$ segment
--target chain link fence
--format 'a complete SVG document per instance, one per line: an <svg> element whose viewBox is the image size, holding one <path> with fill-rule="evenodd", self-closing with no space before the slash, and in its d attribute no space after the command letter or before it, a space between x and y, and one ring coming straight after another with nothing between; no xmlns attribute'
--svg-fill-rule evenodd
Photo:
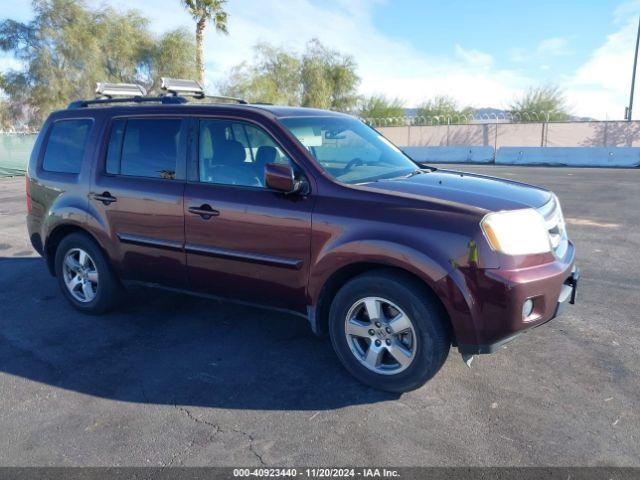
<svg viewBox="0 0 640 480"><path fill-rule="evenodd" d="M479 112L463 113L425 116L379 117L372 118L362 117L364 122L374 127L403 126L424 126L445 125L468 124L499 123L514 123L547 122L557 119L561 112L553 111L527 112L515 112L497 111L483 113Z"/></svg>

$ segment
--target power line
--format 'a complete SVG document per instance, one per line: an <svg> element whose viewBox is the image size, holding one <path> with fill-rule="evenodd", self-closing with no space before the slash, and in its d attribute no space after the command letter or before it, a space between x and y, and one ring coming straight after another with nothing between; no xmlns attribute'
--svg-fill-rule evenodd
<svg viewBox="0 0 640 480"><path fill-rule="evenodd" d="M637 35L635 49L632 77L629 105L625 114L626 120L631 121L632 119L633 102L634 96L634 92L636 72L638 56L638 51L640 40L640 19L639 17Z"/></svg>

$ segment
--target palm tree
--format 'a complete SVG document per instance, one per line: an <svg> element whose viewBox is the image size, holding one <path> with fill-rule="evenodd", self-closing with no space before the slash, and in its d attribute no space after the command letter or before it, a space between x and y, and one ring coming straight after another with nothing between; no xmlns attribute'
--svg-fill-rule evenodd
<svg viewBox="0 0 640 480"><path fill-rule="evenodd" d="M216 31L224 34L228 33L227 26L228 14L223 8L227 0L182 0L185 6L196 22L196 63L199 74L199 81L204 87L205 76L204 61L203 57L204 49L204 31L208 20L214 23Z"/></svg>

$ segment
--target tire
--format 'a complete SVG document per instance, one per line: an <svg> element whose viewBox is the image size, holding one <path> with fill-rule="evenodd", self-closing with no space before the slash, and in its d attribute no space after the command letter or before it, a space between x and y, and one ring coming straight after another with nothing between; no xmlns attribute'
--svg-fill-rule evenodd
<svg viewBox="0 0 640 480"><path fill-rule="evenodd" d="M430 291L409 276L392 270L380 269L357 276L343 286L333 300L329 315L329 333L334 350L345 368L360 381L376 389L398 393L410 391L422 386L438 372L446 360L451 344L447 316L440 304ZM379 311L380 328L369 317L368 310ZM408 317L409 322L404 321L399 325L392 320ZM381 346L372 349L378 340ZM351 333L356 335L347 334L347 327Z"/></svg>
<svg viewBox="0 0 640 480"><path fill-rule="evenodd" d="M105 313L118 305L123 293L123 289L118 279L113 272L104 253L95 241L87 235L82 233L72 233L62 239L55 252L55 271L61 290L69 302L78 310L87 314L97 315ZM68 286L67 281L76 286L73 290ZM89 285L90 290L85 288L85 284ZM68 259L67 266L64 262ZM78 284L81 279L82 283Z"/></svg>

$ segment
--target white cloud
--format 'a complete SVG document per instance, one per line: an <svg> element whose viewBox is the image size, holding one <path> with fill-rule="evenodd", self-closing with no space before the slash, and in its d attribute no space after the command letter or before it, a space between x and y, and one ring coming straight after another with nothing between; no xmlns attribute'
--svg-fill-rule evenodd
<svg viewBox="0 0 640 480"><path fill-rule="evenodd" d="M513 47L508 50L508 57L511 62L518 63L522 63L536 61L543 61L549 57L564 56L569 55L573 53L569 46L569 41L563 37L551 37L543 40L539 42L536 48L528 50L520 47Z"/></svg>
<svg viewBox="0 0 640 480"><path fill-rule="evenodd" d="M572 53L568 45L568 39L561 37L553 37L541 41L538 46L537 51L538 56L559 56L568 55Z"/></svg>
<svg viewBox="0 0 640 480"><path fill-rule="evenodd" d="M637 16L628 14L625 22L618 31L609 35L603 45L594 52L586 63L582 65L566 83L567 97L574 107L576 113L580 115L587 115L602 118L622 118L625 105L627 105L633 64L633 58L637 29ZM634 2L637 8L636 15L640 10L640 2ZM624 5L625 12L632 7L629 5ZM634 116L640 118L639 108ZM636 80L640 82L640 75Z"/></svg>
<svg viewBox="0 0 640 480"><path fill-rule="evenodd" d="M517 63L523 63L529 59L529 55L526 49L520 48L510 48L508 51L508 57L510 61Z"/></svg>
<svg viewBox="0 0 640 480"><path fill-rule="evenodd" d="M478 106L502 104L511 98L517 89L518 80L513 72L488 71L494 59L486 53L456 45L453 57L437 53L427 54L396 38L390 38L377 30L372 21L372 2L364 1L315 2L308 0L298 0L295 8L276 0L248 0L238 12L231 11L230 37L209 35L207 41L207 59L212 71L209 78L213 81L234 64L252 57L251 47L260 39L291 49L301 50L308 39L316 37L326 44L355 57L362 80L360 89L363 94L381 93L404 99L411 107L436 94L448 94L463 103Z"/></svg>
<svg viewBox="0 0 640 480"><path fill-rule="evenodd" d="M489 54L480 51L475 49L465 49L458 44L456 44L454 50L457 57L466 63L472 66L483 67L489 67L493 62L493 57Z"/></svg>

